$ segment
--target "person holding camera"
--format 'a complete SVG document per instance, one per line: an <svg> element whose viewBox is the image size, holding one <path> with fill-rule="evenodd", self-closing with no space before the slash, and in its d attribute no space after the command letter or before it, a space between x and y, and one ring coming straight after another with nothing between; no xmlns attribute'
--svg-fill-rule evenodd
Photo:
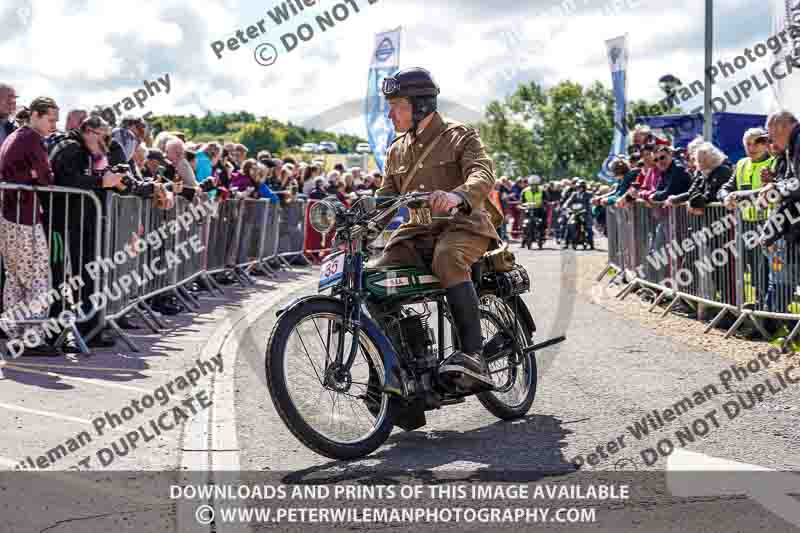
<svg viewBox="0 0 800 533"><path fill-rule="evenodd" d="M105 189L123 190L125 174L110 170L105 162L111 143L111 128L103 118L97 115L92 115L81 123L79 129L70 131L64 139L51 147L49 157L53 169L55 185L91 190L103 199ZM65 236L64 242L73 243L66 249L73 271L71 275L80 275L85 285L78 290L78 299L81 303L80 310L85 317L93 312L90 298L96 283L84 266L95 260L96 234L95 222L99 217L92 202L75 201L74 197L69 199L62 194L53 194L53 232L58 232ZM100 325L95 313L91 318L77 325L82 335L86 336ZM115 341L99 333L88 342L90 347L112 347ZM54 285L66 281L68 273L61 271L61 265L54 265Z"/></svg>

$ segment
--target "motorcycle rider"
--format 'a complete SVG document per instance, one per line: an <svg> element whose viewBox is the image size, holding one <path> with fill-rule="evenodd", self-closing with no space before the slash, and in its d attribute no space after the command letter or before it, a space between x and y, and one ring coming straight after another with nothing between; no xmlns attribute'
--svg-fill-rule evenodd
<svg viewBox="0 0 800 533"><path fill-rule="evenodd" d="M544 193L540 188L538 183L541 179L537 176L532 176L530 180L530 185L522 190L521 198L523 205L529 204L533 206L533 217L542 220L541 231L545 232L547 228L546 213L544 206ZM532 219L529 223L530 224L534 223Z"/></svg>
<svg viewBox="0 0 800 533"><path fill-rule="evenodd" d="M570 208L575 203L582 203L585 207L586 236L592 250L594 250L593 233L593 222L591 210L591 204L592 194L587 191L587 183L583 180L578 180L576 191L572 193L564 204L566 208ZM568 235L566 239L570 241L574 240L574 235ZM568 248L565 244L564 248Z"/></svg>
<svg viewBox="0 0 800 533"><path fill-rule="evenodd" d="M384 79L382 90L390 106L389 117L399 134L388 149L383 187L376 192L377 197L417 192L431 192L430 208L411 209L411 220L400 226L390 238L376 267L416 265L422 267L430 266L447 293L447 298L462 347L443 361L438 370L443 380L473 391L491 388L492 380L482 353L483 342L480 325L479 300L471 278L471 268L483 255L492 242L499 242L499 237L495 229L502 221L502 216L488 199L495 182L493 166L476 129L444 119L437 111L437 95L441 91L429 72L421 68L408 68ZM452 221L433 221L430 214L445 215L453 208L460 209Z"/></svg>

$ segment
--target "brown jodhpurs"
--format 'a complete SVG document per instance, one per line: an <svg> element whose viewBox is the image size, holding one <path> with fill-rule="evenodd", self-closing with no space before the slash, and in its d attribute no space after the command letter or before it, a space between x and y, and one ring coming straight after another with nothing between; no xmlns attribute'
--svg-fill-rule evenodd
<svg viewBox="0 0 800 533"><path fill-rule="evenodd" d="M391 244L376 263L376 267L416 266L420 268L430 268L439 279L442 288L448 288L463 282L465 274L470 275L472 265L478 261L488 249L491 239L470 232L458 230L445 231L422 234L410 239L399 240Z"/></svg>

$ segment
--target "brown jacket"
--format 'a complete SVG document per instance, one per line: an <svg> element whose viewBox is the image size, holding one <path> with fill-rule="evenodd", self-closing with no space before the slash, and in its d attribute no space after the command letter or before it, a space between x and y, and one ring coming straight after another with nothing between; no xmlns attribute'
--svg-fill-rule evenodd
<svg viewBox="0 0 800 533"><path fill-rule="evenodd" d="M394 140L388 151L383 187L377 191L376 196L390 196L410 192L433 192L437 190L456 193L462 197L467 205L464 213L459 213L452 222L434 222L433 226L408 223L402 225L392 236L387 246L396 241L408 239L433 230L435 226L445 224L447 230L461 230L499 241L499 237L495 229L503 220L502 216L488 198L495 184L493 165L476 130L460 123L445 121L437 111L428 126L415 139L407 132ZM415 167L426 148L441 135L444 134L434 149L422 163L410 184L407 179L411 169Z"/></svg>

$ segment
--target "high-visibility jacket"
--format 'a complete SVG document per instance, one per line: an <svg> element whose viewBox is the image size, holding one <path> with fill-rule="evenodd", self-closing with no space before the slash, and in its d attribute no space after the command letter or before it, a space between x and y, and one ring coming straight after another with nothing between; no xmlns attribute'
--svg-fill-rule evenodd
<svg viewBox="0 0 800 533"><path fill-rule="evenodd" d="M523 203L530 203L537 207L542 207L543 201L543 193L540 189L534 192L529 186L523 190L522 195L522 199Z"/></svg>
<svg viewBox="0 0 800 533"><path fill-rule="evenodd" d="M773 165L774 158L770 157L761 162L753 162L749 157L745 157L737 162L735 174L737 187L737 191L742 191L759 189L762 185L761 178L761 171L766 168L771 169ZM769 214L766 210L752 207L742 210L743 219L747 221L758 221L765 220Z"/></svg>

